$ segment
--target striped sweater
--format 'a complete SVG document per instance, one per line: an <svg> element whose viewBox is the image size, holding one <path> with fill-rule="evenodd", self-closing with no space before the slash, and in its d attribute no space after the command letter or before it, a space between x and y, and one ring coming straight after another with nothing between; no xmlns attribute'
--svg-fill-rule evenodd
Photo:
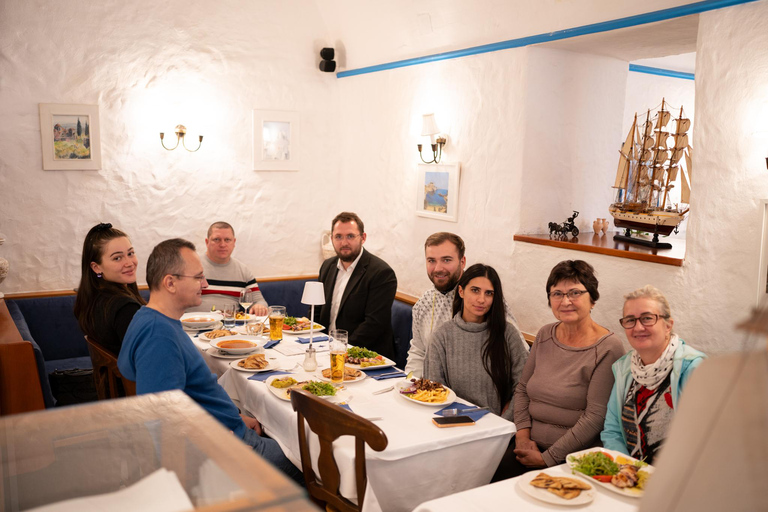
<svg viewBox="0 0 768 512"><path fill-rule="evenodd" d="M211 261L207 255L202 255L201 260L208 285L203 291L202 302L200 306L188 309L191 311L210 311L215 304L217 310L221 310L226 303L238 303L240 292L244 289L256 292L256 299L254 304L268 305L260 291L258 283L250 270L242 263L234 258L225 264L218 264Z"/></svg>

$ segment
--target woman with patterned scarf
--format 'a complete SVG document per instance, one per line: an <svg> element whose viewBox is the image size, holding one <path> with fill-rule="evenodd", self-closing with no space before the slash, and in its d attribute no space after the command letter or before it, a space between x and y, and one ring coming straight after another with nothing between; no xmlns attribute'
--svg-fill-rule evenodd
<svg viewBox="0 0 768 512"><path fill-rule="evenodd" d="M608 404L604 428L600 436L604 447L624 453L652 464L667 434L683 388L691 373L706 358L705 354L688 346L672 331L673 321L668 301L660 291L649 284L625 296L623 315L620 322L633 349L612 365L615 381Z"/></svg>

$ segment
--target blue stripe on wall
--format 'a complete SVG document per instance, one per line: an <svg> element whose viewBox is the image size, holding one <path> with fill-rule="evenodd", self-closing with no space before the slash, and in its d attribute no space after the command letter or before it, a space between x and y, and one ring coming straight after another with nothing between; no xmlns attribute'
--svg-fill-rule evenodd
<svg viewBox="0 0 768 512"><path fill-rule="evenodd" d="M630 64L629 67L629 71L649 74L668 77L691 80L695 80L695 75L692 73L683 72L653 67Z"/></svg>
<svg viewBox="0 0 768 512"><path fill-rule="evenodd" d="M337 72L337 78L341 78L377 72L392 69L463 57L564 39L662 21L746 3L754 2L758 0L706 0L695 3L628 17L563 30L463 49L366 67Z"/></svg>

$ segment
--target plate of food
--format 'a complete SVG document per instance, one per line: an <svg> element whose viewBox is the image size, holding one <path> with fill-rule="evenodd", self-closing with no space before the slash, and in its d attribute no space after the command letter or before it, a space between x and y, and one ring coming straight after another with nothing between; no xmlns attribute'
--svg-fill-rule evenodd
<svg viewBox="0 0 768 512"><path fill-rule="evenodd" d="M395 362L381 355L374 351L361 347L349 346L347 352L346 366L355 369L383 368L395 366Z"/></svg>
<svg viewBox="0 0 768 512"><path fill-rule="evenodd" d="M360 370L349 367L345 365L344 376L344 383L358 382L366 378L366 374ZM316 377L324 381L331 382L331 368L327 368L322 370L318 370L315 374Z"/></svg>
<svg viewBox="0 0 768 512"><path fill-rule="evenodd" d="M207 329L212 327L213 325L222 320L222 314L211 312L193 312L191 313L187 313L182 316L180 320L184 328L194 330Z"/></svg>
<svg viewBox="0 0 768 512"><path fill-rule="evenodd" d="M562 476L553 476L553 470L548 473L541 470L535 470L524 474L518 480L517 486L525 493L538 500L557 505L574 506L587 504L593 501L595 497L595 488L586 480L579 476L566 477Z"/></svg>
<svg viewBox="0 0 768 512"><path fill-rule="evenodd" d="M232 354L237 354L244 355L254 351L259 348L265 345L266 341L262 337L238 334L236 335L224 336L213 339L208 343L214 348Z"/></svg>
<svg viewBox="0 0 768 512"><path fill-rule="evenodd" d="M654 471L653 466L629 456L616 451L603 448L592 448L569 454L566 458L566 462L574 473L581 473L602 487L622 495L639 498L643 496L647 480Z"/></svg>
<svg viewBox="0 0 768 512"><path fill-rule="evenodd" d="M199 334L199 340L211 342L211 340L226 336L231 336L236 335L239 333L233 330L223 329L217 329L204 333Z"/></svg>
<svg viewBox="0 0 768 512"><path fill-rule="evenodd" d="M215 358L223 359L238 360L243 358L243 354L231 354L227 352L221 351L215 348L206 348L206 353Z"/></svg>
<svg viewBox="0 0 768 512"><path fill-rule="evenodd" d="M284 376L274 376L267 379L265 383L270 391L281 400L290 401L290 391L297 389L303 389L322 398L328 399L334 402L344 401L349 399L349 393L327 382L312 380L310 375L293 374Z"/></svg>
<svg viewBox="0 0 768 512"><path fill-rule="evenodd" d="M407 400L422 405L435 407L450 403L456 400L456 394L450 389L437 382L426 379L413 379L403 382L397 384L398 395Z"/></svg>
<svg viewBox="0 0 768 512"><path fill-rule="evenodd" d="M253 354L243 359L234 360L229 363L230 367L236 370L246 372L253 373L271 371L279 368L279 364L273 360L273 362L267 361L265 354Z"/></svg>
<svg viewBox="0 0 768 512"><path fill-rule="evenodd" d="M283 332L289 334L295 335L306 334L310 332L311 321L305 317L296 317L286 316L283 325ZM324 331L325 327L317 323L314 323L314 332Z"/></svg>

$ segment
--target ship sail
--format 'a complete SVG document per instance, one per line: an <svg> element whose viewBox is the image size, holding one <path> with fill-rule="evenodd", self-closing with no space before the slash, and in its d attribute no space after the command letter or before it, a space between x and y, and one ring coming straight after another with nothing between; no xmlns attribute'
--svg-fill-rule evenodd
<svg viewBox="0 0 768 512"><path fill-rule="evenodd" d="M631 161L635 159L634 148L634 142L637 120L635 114L635 118L629 132L620 152L621 153L615 181L613 188L617 188L626 190L628 186L628 181L631 164Z"/></svg>
<svg viewBox="0 0 768 512"><path fill-rule="evenodd" d="M684 171L681 174L682 181L681 194L681 202L686 203L690 203L690 194L691 190L689 180L689 174Z"/></svg>
<svg viewBox="0 0 768 512"><path fill-rule="evenodd" d="M691 122L690 119L684 118L678 118L677 120L676 118L677 124L677 128L676 133L679 134L683 134L687 132L690 127Z"/></svg>

